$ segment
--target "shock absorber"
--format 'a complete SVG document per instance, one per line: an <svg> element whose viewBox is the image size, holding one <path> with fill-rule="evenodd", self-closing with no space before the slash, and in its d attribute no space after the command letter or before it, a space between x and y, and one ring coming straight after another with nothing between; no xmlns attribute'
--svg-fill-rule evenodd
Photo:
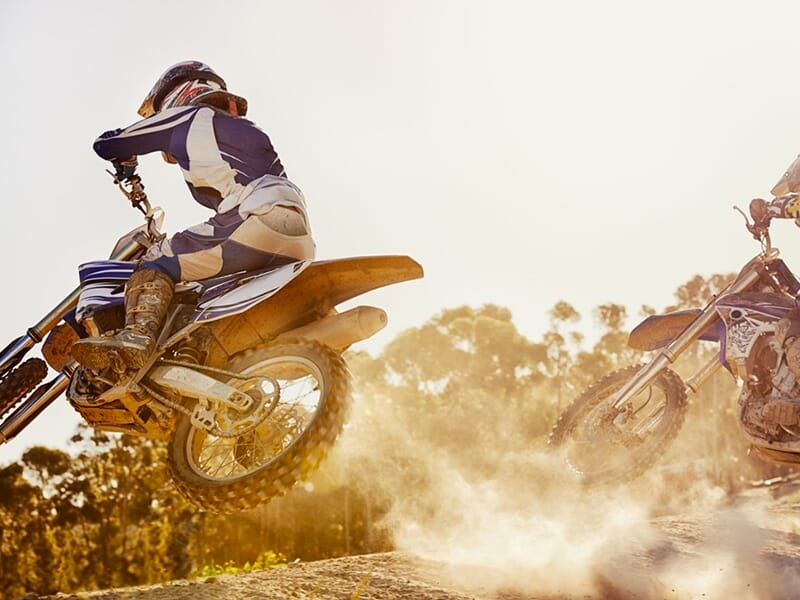
<svg viewBox="0 0 800 600"><path fill-rule="evenodd" d="M176 351L174 357L176 361L187 362L198 365L204 357L202 352L197 348L191 345L187 342L179 347Z"/></svg>
<svg viewBox="0 0 800 600"><path fill-rule="evenodd" d="M174 356L175 360L198 365L202 364L206 357L208 352L208 347L212 337L210 331L205 327L200 327L182 344L176 348Z"/></svg>

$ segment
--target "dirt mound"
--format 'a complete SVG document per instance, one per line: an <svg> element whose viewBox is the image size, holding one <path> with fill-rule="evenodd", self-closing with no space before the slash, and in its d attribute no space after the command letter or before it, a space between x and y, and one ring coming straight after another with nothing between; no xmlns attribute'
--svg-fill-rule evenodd
<svg viewBox="0 0 800 600"><path fill-rule="evenodd" d="M667 514L616 532L614 539L603 545L589 564L580 566L578 546L564 545L561 553L544 567L535 566L541 558L535 545L527 546L527 560L466 562L455 553L420 556L398 552L346 557L307 563L292 563L288 567L114 590L45 596L27 595L26 600L340 600L532 600L630 598L773 599L795 597L800 583L800 504L797 497L771 498L767 491L761 490L709 510ZM572 577L554 576L554 571L572 572Z"/></svg>
<svg viewBox="0 0 800 600"><path fill-rule="evenodd" d="M444 567L403 554L389 553L331 559L308 563L296 563L282 568L189 580L176 581L164 584L68 595L44 596L25 595L25 600L247 600L259 599L272 600L331 600L335 599L384 600L473 600L476 596L449 590L436 580Z"/></svg>

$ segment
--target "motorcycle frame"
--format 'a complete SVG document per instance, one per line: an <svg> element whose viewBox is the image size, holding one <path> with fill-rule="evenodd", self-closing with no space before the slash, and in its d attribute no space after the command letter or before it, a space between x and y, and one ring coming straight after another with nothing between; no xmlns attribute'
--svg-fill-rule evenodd
<svg viewBox="0 0 800 600"><path fill-rule="evenodd" d="M724 295L739 293L749 289L763 277L765 266L779 258L779 249L770 247L768 237L765 249L748 263L732 283L708 303L699 315L676 337L668 344L659 350L656 355L614 394L613 408L621 411L623 406L644 388L650 384L663 370L673 364L688 347L699 339L704 332L722 319L716 310L717 301ZM690 378L683 383L695 394L722 366L724 357L721 350Z"/></svg>
<svg viewBox="0 0 800 600"><path fill-rule="evenodd" d="M71 378L77 366L74 361L70 361L54 378L40 386L16 408L0 421L0 445L4 444L25 428L46 408L67 389ZM27 330L26 334L11 343L0 355L0 373L4 374L18 364L30 349L43 340L77 304L80 292L79 285L38 322ZM110 259L117 260L130 260L138 256L151 244L140 236L134 236L131 240L116 249Z"/></svg>
<svg viewBox="0 0 800 600"><path fill-rule="evenodd" d="M260 301L243 312L228 316L243 317L254 310L256 315L274 312L277 295L305 311L279 315L292 320L264 340L259 333L254 336L229 335L225 316L210 324L212 336L217 342L211 352L223 367L232 352L252 344L298 337L317 340L342 353L352 343L368 338L384 327L387 321L386 313L378 307L359 306L340 313L333 308L340 303L379 287L423 277L422 266L404 255L344 259L314 263L275 295ZM42 411L67 390L78 364L70 360L54 378L43 384L0 420L0 445L8 442L32 422ZM133 205L145 215L145 225L129 233L118 242L109 258L113 261L131 261L141 256L151 246L165 237L158 229L163 213L159 208L152 209L138 179L131 183L132 190L127 190L118 182L119 187ZM79 285L38 322L0 352L0 376L4 376L19 363L29 350L44 339L78 303L81 290ZM177 315L177 310L168 316L166 324L156 343L157 351L129 383L133 385L145 375L164 350L182 341L204 323L197 320L169 336L170 323ZM325 290L324 297L315 297L309 293L319 287ZM254 329L251 322L244 329Z"/></svg>

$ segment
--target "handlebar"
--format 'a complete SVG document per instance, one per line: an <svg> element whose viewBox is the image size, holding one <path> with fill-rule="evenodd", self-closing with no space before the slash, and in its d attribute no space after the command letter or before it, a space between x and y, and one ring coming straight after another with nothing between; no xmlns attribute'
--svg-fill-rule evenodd
<svg viewBox="0 0 800 600"><path fill-rule="evenodd" d="M787 208L797 204L800 194L792 192L775 197L771 202L758 198L751 200L749 207L749 212L753 222L750 222L744 212L736 208L745 218L747 230L752 234L755 239L762 242L769 249L769 229L772 219L776 217L783 218ZM770 209L775 206L781 207L777 216ZM795 218L795 224L800 226L800 218Z"/></svg>
<svg viewBox="0 0 800 600"><path fill-rule="evenodd" d="M771 246L771 242L769 234L769 229L771 218L767 211L768 203L762 199L755 199L750 202L749 207L750 218L754 219L752 223L745 212L735 205L732 207L744 217L746 228L756 241L760 241L767 251Z"/></svg>
<svg viewBox="0 0 800 600"><path fill-rule="evenodd" d="M120 190L128 199L133 207L141 211L146 217L151 211L151 206L144 190L144 186L141 181L141 177L135 174L125 179L121 179L114 173L109 170L105 171L109 173Z"/></svg>
<svg viewBox="0 0 800 600"><path fill-rule="evenodd" d="M142 212L145 218L147 235L151 242L155 243L165 238L165 234L160 232L160 227L163 221L164 215L163 211L157 206L154 210L144 190L144 185L139 175L135 174L122 179L116 174L108 170L107 171L112 177L114 183L130 202L132 206Z"/></svg>

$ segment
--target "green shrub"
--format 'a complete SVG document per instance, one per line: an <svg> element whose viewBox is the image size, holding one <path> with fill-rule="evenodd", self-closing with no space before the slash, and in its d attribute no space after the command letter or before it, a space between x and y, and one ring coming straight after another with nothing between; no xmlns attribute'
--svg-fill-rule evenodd
<svg viewBox="0 0 800 600"><path fill-rule="evenodd" d="M249 572L275 568L281 568L287 565L285 556L270 550L261 553L253 563L247 562L243 566L238 566L232 561L228 561L223 565L205 565L196 572L191 575L194 577L208 577L226 574L235 574L241 572Z"/></svg>

